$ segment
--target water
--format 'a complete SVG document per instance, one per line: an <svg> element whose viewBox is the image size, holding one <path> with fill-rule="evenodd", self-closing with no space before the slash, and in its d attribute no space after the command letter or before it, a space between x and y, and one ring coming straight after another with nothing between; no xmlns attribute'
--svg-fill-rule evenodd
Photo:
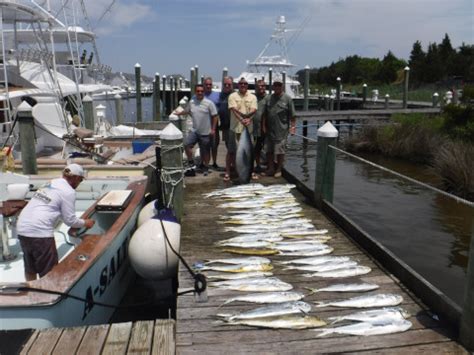
<svg viewBox="0 0 474 355"><path fill-rule="evenodd" d="M361 227L459 305L463 306L464 288L471 231L474 221L474 208L467 206L433 191L417 185L338 153L337 155L333 204ZM314 190L316 145L313 141L302 145L302 138L292 137L290 141L286 167L290 171L310 188ZM427 169L396 160L377 158L379 164L424 182L431 182L434 178ZM315 127L308 133L314 137Z"/></svg>
<svg viewBox="0 0 474 355"><path fill-rule="evenodd" d="M124 118L124 122L136 122L136 98L130 98L122 100L123 106ZM151 96L149 97L142 97L142 122L149 122L153 121L152 117L153 113L153 100ZM94 107L100 104L106 106L106 117L112 124L116 124L115 101L113 100L105 100L101 101L94 101Z"/></svg>

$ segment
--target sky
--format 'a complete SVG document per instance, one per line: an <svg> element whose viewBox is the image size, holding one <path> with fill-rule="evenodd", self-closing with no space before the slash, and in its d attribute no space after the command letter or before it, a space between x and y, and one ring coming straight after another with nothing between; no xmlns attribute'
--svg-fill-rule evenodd
<svg viewBox="0 0 474 355"><path fill-rule="evenodd" d="M112 70L133 73L135 64L140 63L143 74L153 76L156 72L162 75L181 74L188 78L192 66L199 65L199 75L209 75L220 79L223 68L227 67L230 75L237 76L245 69L247 60L254 60L269 40L279 16L285 16L288 29L299 29L306 19L306 25L289 47L289 59L296 65L294 72L307 66L314 67L326 66L342 58L352 55L382 59L390 49L396 57L408 60L414 42L419 40L426 51L429 43L440 43L447 32L455 49L463 43L474 44L474 0L218 0L84 0L88 11L91 25L96 33L98 49L102 63L111 66ZM296 32L289 32L289 37Z"/></svg>

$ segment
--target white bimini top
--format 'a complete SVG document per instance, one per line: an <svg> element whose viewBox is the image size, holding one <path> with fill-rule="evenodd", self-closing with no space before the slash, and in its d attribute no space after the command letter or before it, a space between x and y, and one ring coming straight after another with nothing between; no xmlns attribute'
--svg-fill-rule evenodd
<svg viewBox="0 0 474 355"><path fill-rule="evenodd" d="M53 180L41 188L37 190L29 202L20 214L17 225L17 234L27 237L53 237L54 228L60 216L64 223L70 227L79 228L84 227L85 221L76 217L75 212L75 206L76 192L63 177Z"/></svg>

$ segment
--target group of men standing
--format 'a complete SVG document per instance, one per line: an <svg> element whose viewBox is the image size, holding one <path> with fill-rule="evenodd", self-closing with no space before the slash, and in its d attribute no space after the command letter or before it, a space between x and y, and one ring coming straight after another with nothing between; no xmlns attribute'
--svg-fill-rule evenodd
<svg viewBox="0 0 474 355"><path fill-rule="evenodd" d="M220 140L219 129L222 133L222 139L225 143L227 150L224 180L229 182L235 171L236 153L241 134L247 128L253 141L255 161L256 164L252 174L252 179L259 180L259 175L280 177L283 165L288 134L295 134L295 110L291 97L284 92L282 79L276 78L272 83L272 94L267 94L265 80L258 80L256 84L255 95L248 90L248 82L242 77L238 82L238 89L234 91L233 77L228 76L223 79L223 86L220 93L212 91L212 78L208 77L204 79L203 83L195 86L195 94L189 102L187 106L179 115L191 115L193 125L185 140L185 150L190 165L185 176L195 176L196 172L192 157L192 150L195 144L199 144L202 162L200 167L204 175L208 175L211 156L213 163L211 167L218 171L223 171L217 164L217 150ZM265 150L267 167L263 169L261 163L261 151Z"/></svg>

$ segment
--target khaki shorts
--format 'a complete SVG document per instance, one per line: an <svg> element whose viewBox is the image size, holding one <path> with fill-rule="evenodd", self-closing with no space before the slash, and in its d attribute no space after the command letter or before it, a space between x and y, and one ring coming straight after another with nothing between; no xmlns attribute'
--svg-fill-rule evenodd
<svg viewBox="0 0 474 355"><path fill-rule="evenodd" d="M276 141L269 139L269 137L266 137L265 142L265 152L268 153L272 153L276 155L279 155L287 153L286 152L287 139L286 138L282 140Z"/></svg>

